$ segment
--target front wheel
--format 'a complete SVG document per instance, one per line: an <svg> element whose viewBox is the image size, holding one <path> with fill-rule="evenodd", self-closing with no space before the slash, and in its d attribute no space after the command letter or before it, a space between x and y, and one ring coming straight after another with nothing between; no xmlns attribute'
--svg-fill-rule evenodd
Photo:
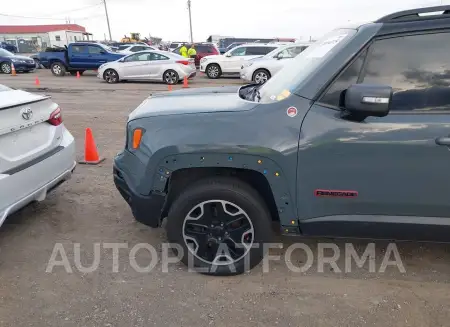
<svg viewBox="0 0 450 327"><path fill-rule="evenodd" d="M6 74L10 74L12 70L11 69L11 64L7 62L3 62L5 63L1 63L0 68L2 73Z"/></svg>
<svg viewBox="0 0 450 327"><path fill-rule="evenodd" d="M206 71L206 75L211 79L215 79L219 78L221 74L221 70L219 66L220 65L215 64L211 64L207 66Z"/></svg>
<svg viewBox="0 0 450 327"><path fill-rule="evenodd" d="M66 72L66 68L63 64L59 62L56 62L51 65L51 70L53 75L61 77L61 76L65 76Z"/></svg>
<svg viewBox="0 0 450 327"><path fill-rule="evenodd" d="M110 84L117 83L119 82L119 76L117 72L113 69L107 69L104 73L103 77L106 82Z"/></svg>
<svg viewBox="0 0 450 327"><path fill-rule="evenodd" d="M253 81L257 84L264 84L271 76L269 72L265 69L257 69L253 75Z"/></svg>
<svg viewBox="0 0 450 327"><path fill-rule="evenodd" d="M264 244L270 241L272 235L270 214L264 202L257 191L244 182L233 178L223 177L217 177L200 181L186 189L174 202L171 206L167 219L166 229L169 242L179 244L181 253L177 253L185 265L201 273L211 275L234 275L244 273L260 263L266 253Z"/></svg>
<svg viewBox="0 0 450 327"><path fill-rule="evenodd" d="M179 76L177 72L173 70L168 70L164 73L163 78L164 82L169 85L174 85L178 83L179 81Z"/></svg>

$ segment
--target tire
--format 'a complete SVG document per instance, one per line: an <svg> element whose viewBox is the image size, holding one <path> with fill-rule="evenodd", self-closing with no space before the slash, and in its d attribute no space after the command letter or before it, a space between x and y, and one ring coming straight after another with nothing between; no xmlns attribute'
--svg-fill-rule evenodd
<svg viewBox="0 0 450 327"><path fill-rule="evenodd" d="M177 244L183 249L181 261L191 269L203 274L221 276L241 274L259 264L265 255L265 249L264 244L271 240L272 234L270 213L258 192L245 183L237 179L228 177L215 177L208 179L200 180L183 191L172 204L167 217L166 229L169 242ZM208 212L214 212L219 215L212 220ZM236 247L233 239L238 240L241 248ZM206 250L198 255L196 253L200 248ZM190 229L198 229L200 225L202 233ZM250 242L256 246L249 248ZM228 260L222 262L219 258ZM218 250L222 255L217 256ZM247 248L243 247L244 242ZM215 209L211 210L215 205Z"/></svg>
<svg viewBox="0 0 450 327"><path fill-rule="evenodd" d="M168 70L164 72L163 76L163 80L166 84L171 85L175 85L180 81L179 76L177 72L173 70Z"/></svg>
<svg viewBox="0 0 450 327"><path fill-rule="evenodd" d="M255 71L252 77L253 82L254 82L257 84L263 84L272 77L269 71L265 69L259 69Z"/></svg>
<svg viewBox="0 0 450 327"><path fill-rule="evenodd" d="M11 72L11 64L7 62L2 62L0 65L0 69L2 73L6 74L10 74Z"/></svg>
<svg viewBox="0 0 450 327"><path fill-rule="evenodd" d="M111 84L118 83L119 81L119 76L116 70L112 69L108 69L104 72L103 77L103 78L107 83Z"/></svg>
<svg viewBox="0 0 450 327"><path fill-rule="evenodd" d="M56 76L60 77L65 76L66 72L66 67L60 62L55 62L51 64L50 68L53 75Z"/></svg>
<svg viewBox="0 0 450 327"><path fill-rule="evenodd" d="M206 68L206 75L211 79L218 79L221 75L222 74L220 66L216 64L209 64Z"/></svg>

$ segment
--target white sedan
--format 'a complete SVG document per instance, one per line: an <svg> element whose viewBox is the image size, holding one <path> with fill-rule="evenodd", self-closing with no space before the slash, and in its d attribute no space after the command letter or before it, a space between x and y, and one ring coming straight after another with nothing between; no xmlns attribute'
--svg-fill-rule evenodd
<svg viewBox="0 0 450 327"><path fill-rule="evenodd" d="M98 70L98 77L104 80L108 83L117 83L124 80L138 80L161 81L172 86L185 78L193 78L196 74L195 60L191 58L189 59L174 53L163 51L142 51L137 53L127 56L115 61L106 63L100 66Z"/></svg>
<svg viewBox="0 0 450 327"><path fill-rule="evenodd" d="M61 110L57 104L52 101L50 97L32 94L21 90L14 90L0 84L0 226L4 223L5 219L12 213L34 201L43 201L49 192L71 177L73 171L75 167L75 142L73 137L63 124Z"/></svg>
<svg viewBox="0 0 450 327"><path fill-rule="evenodd" d="M155 48L147 45L139 44L132 44L128 45L122 45L118 47L118 53L128 54L132 54L140 51L151 50L158 50Z"/></svg>
<svg viewBox="0 0 450 327"><path fill-rule="evenodd" d="M262 57L247 61L242 65L240 73L240 78L247 82L252 82L258 84L263 84L285 66L285 64L302 52L310 45L308 44L291 43L274 50L266 55Z"/></svg>

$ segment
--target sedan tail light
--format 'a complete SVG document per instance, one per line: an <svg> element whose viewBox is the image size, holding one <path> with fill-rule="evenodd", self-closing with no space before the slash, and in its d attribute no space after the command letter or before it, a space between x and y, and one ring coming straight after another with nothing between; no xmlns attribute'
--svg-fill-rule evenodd
<svg viewBox="0 0 450 327"><path fill-rule="evenodd" d="M181 64L185 65L188 65L192 62L185 60L179 60L181 61L177 61L175 62Z"/></svg>
<svg viewBox="0 0 450 327"><path fill-rule="evenodd" d="M54 126L58 126L58 125L62 124L63 121L62 117L61 110L59 107L51 113L50 118L46 121L50 124Z"/></svg>

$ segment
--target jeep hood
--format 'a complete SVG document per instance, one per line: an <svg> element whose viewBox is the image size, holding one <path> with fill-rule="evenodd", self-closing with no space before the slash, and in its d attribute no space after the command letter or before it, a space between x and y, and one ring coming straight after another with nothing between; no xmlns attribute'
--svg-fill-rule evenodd
<svg viewBox="0 0 450 327"><path fill-rule="evenodd" d="M145 117L160 116L180 114L215 113L216 112L227 112L244 111L252 109L259 103L247 101L239 97L239 90L240 86L231 86L229 87L220 87L202 88L160 93L152 95L143 101L129 116L129 121Z"/></svg>

